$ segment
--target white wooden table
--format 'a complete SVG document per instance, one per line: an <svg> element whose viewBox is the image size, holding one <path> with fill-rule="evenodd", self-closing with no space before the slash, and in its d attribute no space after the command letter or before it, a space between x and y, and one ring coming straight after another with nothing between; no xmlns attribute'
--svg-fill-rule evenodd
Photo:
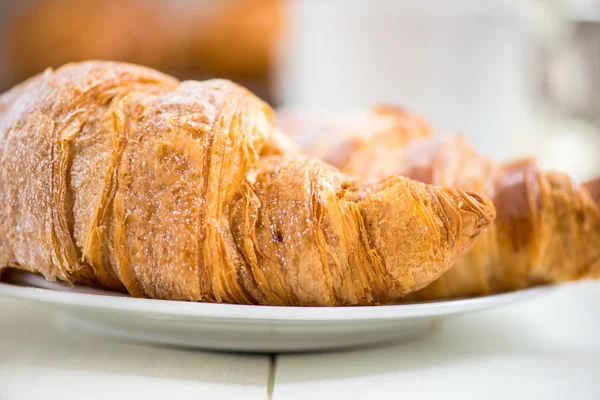
<svg viewBox="0 0 600 400"><path fill-rule="evenodd" d="M48 309L38 309L11 299L0 298L0 400L25 399L112 399L210 399L214 398L265 399L271 358L267 355L259 356L224 354L148 346L140 344L119 342L74 332L69 332L54 324Z"/></svg>
<svg viewBox="0 0 600 400"><path fill-rule="evenodd" d="M547 296L499 310L465 316L442 323L433 334L416 342L378 348L328 354L294 355L277 356L271 369L272 357L224 354L154 347L108 340L65 331L54 324L50 311L0 297L0 399L82 399L178 398L309 399L488 399L600 399L600 284L585 283L562 288Z"/></svg>

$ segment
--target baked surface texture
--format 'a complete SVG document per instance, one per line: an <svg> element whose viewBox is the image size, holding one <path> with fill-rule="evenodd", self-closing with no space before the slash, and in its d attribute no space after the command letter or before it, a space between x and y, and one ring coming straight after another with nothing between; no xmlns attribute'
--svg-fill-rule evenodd
<svg viewBox="0 0 600 400"><path fill-rule="evenodd" d="M480 193L492 199L498 217L467 254L459 259L449 271L422 290L406 297L411 300L430 300L476 296L516 290L539 285L590 278L600 278L600 178L580 185L563 173L542 171L534 159L518 160L501 165L481 155L460 136L434 137L421 119L402 110L377 107L362 113L369 116L368 124L356 124L356 114L343 118L279 118L281 127L291 131L290 136L301 142L303 137L310 137L310 131L328 130L333 139L324 147L311 142L302 144L307 153L329 160L344 173L362 180L376 180L391 174L403 175L421 182Z"/></svg>
<svg viewBox="0 0 600 400"><path fill-rule="evenodd" d="M132 296L163 299L246 304L320 306L386 304L429 284L450 267L495 218L494 207L488 199L477 194L434 186L395 176L364 184L351 178L326 163L290 152L281 146L271 108L247 90L226 80L181 81L147 68L112 62L83 62L44 72L0 96L0 141L3 155L0 167L0 264L43 274L48 279L128 291Z"/></svg>

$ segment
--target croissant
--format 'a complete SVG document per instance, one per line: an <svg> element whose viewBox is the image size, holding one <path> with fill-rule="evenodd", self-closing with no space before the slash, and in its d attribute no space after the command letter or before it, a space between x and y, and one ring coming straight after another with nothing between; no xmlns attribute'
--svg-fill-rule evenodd
<svg viewBox="0 0 600 400"><path fill-rule="evenodd" d="M431 136L431 126L421 118L398 107L386 105L379 105L368 109L344 113L334 116L301 113L295 110L279 110L276 117L276 122L279 129L296 144L303 153L309 154L335 166L350 175L356 176L389 175L389 173L379 174L380 170L388 168L388 161L401 156L406 145L416 139ZM387 159L384 163L378 163L382 155ZM378 172L373 170L379 168Z"/></svg>
<svg viewBox="0 0 600 400"><path fill-rule="evenodd" d="M0 96L0 143L3 153L0 176L0 264L43 274L48 279L125 290L134 296L162 299L249 304L319 306L382 304L428 285L471 247L475 240L493 220L495 212L490 200L477 194L428 185L400 177L388 177L374 183L360 184L324 162L298 155L283 148L274 125L273 110L247 90L229 81L181 82L153 70L127 64L107 62L86 62L46 71Z"/></svg>
<svg viewBox="0 0 600 400"><path fill-rule="evenodd" d="M372 130L361 134L360 129L350 132L337 131L337 138L324 153L345 155L334 160L336 166L346 173L362 179L375 179L390 174L401 174L425 183L440 185L481 193L492 198L498 217L467 254L458 260L452 268L424 289L406 297L412 300L424 300L473 296L516 290L541 284L554 283L585 278L600 278L600 179L579 186L565 174L554 172L542 172L534 159L522 160L500 165L478 154L465 140L458 136L442 139L426 138L430 130L421 135L407 135L405 130L399 129L388 131L378 129L374 135ZM295 124L296 131L303 132L313 129L315 125L326 126L323 122L292 120L280 124ZM361 155L365 148L378 148L377 157L361 158L362 164L350 162L355 154ZM348 154L348 143L362 141L362 147L352 148ZM404 114L406 118L414 118L416 127L421 124L419 118ZM399 139L395 142L387 137L395 134Z"/></svg>
<svg viewBox="0 0 600 400"><path fill-rule="evenodd" d="M497 219L469 253L458 261L451 270L420 292L414 294L414 298L425 299L469 296L511 291L538 285L590 278L600 278L600 197L593 197L587 185L580 186L565 174L557 172L543 172L534 159L523 159L497 166L491 161L478 154L460 136L438 141L417 141L407 147L405 159L398 170L420 181L449 185L454 187L478 191L491 197L497 210Z"/></svg>

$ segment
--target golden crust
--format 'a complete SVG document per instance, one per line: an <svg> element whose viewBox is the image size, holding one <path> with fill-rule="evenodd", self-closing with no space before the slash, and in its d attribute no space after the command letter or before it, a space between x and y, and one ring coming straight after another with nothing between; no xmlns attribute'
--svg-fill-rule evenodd
<svg viewBox="0 0 600 400"><path fill-rule="evenodd" d="M492 199L497 212L497 218L466 255L459 259L451 269L423 290L408 296L412 300L426 300L480 295L515 290L541 284L600 277L600 181L596 179L581 186L564 174L542 172L534 160L521 160L501 166L479 154L459 135L445 139L425 138L421 135L411 135L404 141L391 142L383 137L357 130L350 134L337 130L342 138L362 137L367 148L378 148L377 157L361 157L360 168L346 162L339 165L342 171L360 179L378 179L389 174L400 174L425 183L481 193ZM339 140L322 154L340 152ZM362 149L352 149L346 159L362 155ZM310 126L311 121L296 121L296 129L303 130L302 126Z"/></svg>
<svg viewBox="0 0 600 400"><path fill-rule="evenodd" d="M261 283L255 286L260 290L253 295L259 302L302 305L349 305L386 303L424 286L445 271L458 255L467 251L473 240L495 216L489 201L473 194L427 186L405 178L391 177L376 184L359 185L328 165L311 158L274 156L262 159L257 168L257 174L230 205L230 225L234 239L249 267L249 279Z"/></svg>
<svg viewBox="0 0 600 400"><path fill-rule="evenodd" d="M413 159L417 159L437 170L426 182L440 184L442 173L446 176L442 183L466 190L477 190L492 198L497 211L497 219L468 254L457 262L446 274L419 293L414 294L414 298L425 299L469 296L510 291L547 283L554 283L586 278L599 278L598 269L600 261L600 209L585 187L578 185L567 175L555 172L547 173L541 171L535 160L525 159L495 167L492 162L485 159L469 148L459 150L456 139L441 142L429 157L410 145L406 150ZM478 169L462 169L455 166L478 162L482 167ZM478 179L465 179L469 172L479 171ZM410 163L407 163L405 172L412 177ZM442 159L449 152L453 152L454 157ZM487 187L481 185L485 182L489 183Z"/></svg>
<svg viewBox="0 0 600 400"><path fill-rule="evenodd" d="M250 304L295 305L355 305L387 303L428 284L449 268L454 260L469 249L475 239L495 217L490 201L478 195L432 186L397 177L363 185L322 162L286 153L273 126L273 110L245 89L228 81L182 82L146 68L112 62L84 62L47 72L0 96L0 139L2 146L0 209L0 256L2 267L13 266L44 274L47 278L126 290L133 295L163 299Z"/></svg>

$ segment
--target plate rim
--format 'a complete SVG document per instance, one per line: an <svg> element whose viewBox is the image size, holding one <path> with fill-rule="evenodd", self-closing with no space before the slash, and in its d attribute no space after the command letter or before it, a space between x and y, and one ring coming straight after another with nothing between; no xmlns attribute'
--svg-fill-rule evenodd
<svg viewBox="0 0 600 400"><path fill-rule="evenodd" d="M349 321L368 321L417 317L440 316L499 307L538 296L553 291L557 286L542 286L512 292L472 298L409 304L369 306L313 307L247 305L193 302L140 298L136 298L125 295L120 296L108 291L104 294L100 294L103 290L93 289L95 293L84 293L28 286L4 282L0 282L0 295L81 309L89 308L122 312L130 312L152 314L163 314L180 317L186 317L220 319L239 319L259 321L338 322Z"/></svg>

